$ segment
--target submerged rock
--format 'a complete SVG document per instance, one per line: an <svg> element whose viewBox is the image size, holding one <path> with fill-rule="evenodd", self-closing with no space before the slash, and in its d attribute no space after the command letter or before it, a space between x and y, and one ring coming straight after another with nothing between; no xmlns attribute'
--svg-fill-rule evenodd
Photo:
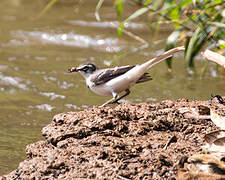
<svg viewBox="0 0 225 180"><path fill-rule="evenodd" d="M7 175L2 176L2 179L88 179L160 179L164 178L168 179L177 178L178 167L178 163L181 158L185 156L190 156L196 153L201 153L201 147L204 143L204 136L206 133L218 129L210 119L209 110L214 104L209 101L191 101L184 99L175 101L166 100L160 103L120 104L114 108L106 107L103 108L95 107L76 112L69 112L56 115L50 124L43 128L42 133L46 139L27 146L26 151L27 158L19 164L18 168Z"/></svg>

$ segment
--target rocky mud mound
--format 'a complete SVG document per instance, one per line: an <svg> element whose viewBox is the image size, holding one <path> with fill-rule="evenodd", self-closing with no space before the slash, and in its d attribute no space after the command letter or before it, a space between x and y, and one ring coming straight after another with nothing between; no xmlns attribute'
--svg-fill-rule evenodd
<svg viewBox="0 0 225 180"><path fill-rule="evenodd" d="M178 167L179 161L185 156L190 156L202 151L201 147L204 143L204 135L207 133L217 129L210 119L210 111L209 107L214 105L209 101L191 101L183 99L182 100L172 101L167 100L160 103L120 104L114 108L106 107L102 108L96 107L91 108L78 112L71 112L59 114L55 116L50 124L43 128L42 133L46 140L37 142L26 147L27 159L20 163L18 168L9 174L2 177L2 179L88 179L120 179L124 180L131 179L177 179Z"/></svg>

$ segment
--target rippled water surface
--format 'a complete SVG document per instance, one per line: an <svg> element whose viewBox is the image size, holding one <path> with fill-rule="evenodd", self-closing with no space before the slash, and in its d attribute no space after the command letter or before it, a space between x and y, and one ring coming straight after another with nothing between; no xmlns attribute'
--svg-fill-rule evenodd
<svg viewBox="0 0 225 180"><path fill-rule="evenodd" d="M94 16L94 12L97 1L78 1L73 0L65 1L60 1L48 12L42 18L36 18L48 1L43 0L34 1L26 0L1 0L0 10L0 108L0 175L7 173L16 168L19 162L25 158L25 149L26 145L42 139L41 132L42 127L48 124L54 115L61 112L72 111L77 111L95 105L100 105L109 98L105 97L100 97L91 92L85 85L83 80L79 74L67 74L67 68L86 62L92 62L102 67L132 64L141 63L163 52L165 41L141 50L133 48L142 46L139 42L125 35L118 39L114 24L118 24L111 0L105 2L100 12L102 22L97 22ZM216 65L210 64L204 78L197 75L188 75L185 71L182 54L177 54L174 60L172 73L168 73L165 63L161 63L151 69L149 73L153 76L153 81L148 83L140 84L131 89L133 93L123 102L156 102L165 99L176 99L181 98L200 99L204 100L209 99L211 94L219 94L224 95L225 89L224 77L217 70ZM168 36L169 30L164 27L159 36L153 36L144 23L145 19L127 25L128 30L136 33L149 42L152 42L158 39L163 40ZM202 67L204 60L197 56L197 66ZM130 13L135 9L129 9L126 14Z"/></svg>

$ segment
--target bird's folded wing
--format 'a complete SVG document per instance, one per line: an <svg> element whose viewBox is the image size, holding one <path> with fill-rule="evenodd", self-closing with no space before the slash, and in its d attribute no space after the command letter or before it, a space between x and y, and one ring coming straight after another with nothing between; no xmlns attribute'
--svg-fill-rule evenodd
<svg viewBox="0 0 225 180"><path fill-rule="evenodd" d="M107 82L114 78L115 78L125 73L134 67L136 66L120 66L122 67L118 67L106 69L100 70L102 72L96 72L96 73L91 79L91 81L95 83L97 85L99 85Z"/></svg>

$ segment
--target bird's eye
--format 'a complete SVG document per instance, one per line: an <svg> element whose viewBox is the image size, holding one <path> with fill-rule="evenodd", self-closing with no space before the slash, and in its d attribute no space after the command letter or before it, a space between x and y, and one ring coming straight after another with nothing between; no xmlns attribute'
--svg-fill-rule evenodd
<svg viewBox="0 0 225 180"><path fill-rule="evenodd" d="M89 70L90 69L86 66L82 69L84 72L88 72Z"/></svg>
<svg viewBox="0 0 225 180"><path fill-rule="evenodd" d="M96 69L96 67L92 65L89 65L89 70L91 71L95 71Z"/></svg>
<svg viewBox="0 0 225 180"><path fill-rule="evenodd" d="M83 67L82 70L83 71L86 73L91 73L95 71L96 70L95 66L91 65L87 65Z"/></svg>

